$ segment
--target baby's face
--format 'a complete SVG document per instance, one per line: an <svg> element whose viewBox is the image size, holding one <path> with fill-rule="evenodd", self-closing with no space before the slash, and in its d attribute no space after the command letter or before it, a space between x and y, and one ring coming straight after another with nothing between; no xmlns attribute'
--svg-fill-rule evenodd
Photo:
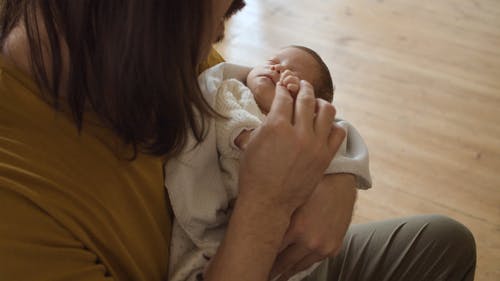
<svg viewBox="0 0 500 281"><path fill-rule="evenodd" d="M275 89L276 85L280 79L280 74L286 70L290 70L301 79L309 82L314 85L319 72L317 63L313 56L301 49L293 47L288 47L279 51L276 55L271 58L263 65L253 68L247 76L247 85L253 94L255 99L261 110L265 115L269 112L275 93Z"/></svg>

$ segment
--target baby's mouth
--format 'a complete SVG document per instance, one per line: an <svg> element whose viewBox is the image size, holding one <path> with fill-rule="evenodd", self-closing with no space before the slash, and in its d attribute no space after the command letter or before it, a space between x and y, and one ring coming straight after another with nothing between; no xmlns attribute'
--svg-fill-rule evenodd
<svg viewBox="0 0 500 281"><path fill-rule="evenodd" d="M268 79L274 84L276 84L276 82L275 82L273 77L270 75L260 75L260 77L263 77Z"/></svg>

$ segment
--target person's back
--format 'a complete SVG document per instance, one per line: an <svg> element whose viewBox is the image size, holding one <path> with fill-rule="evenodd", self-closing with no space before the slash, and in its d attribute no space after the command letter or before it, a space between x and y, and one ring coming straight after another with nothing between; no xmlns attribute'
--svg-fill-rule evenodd
<svg viewBox="0 0 500 281"><path fill-rule="evenodd" d="M41 99L34 83L6 63L0 57L0 222L0 252L9 254L0 256L0 280L100 280L109 274L120 280L160 280L166 278L171 221L168 202L163 187L163 173L160 158L139 154L136 160L132 162L119 156L118 139L89 115L80 134L68 114L56 111Z"/></svg>

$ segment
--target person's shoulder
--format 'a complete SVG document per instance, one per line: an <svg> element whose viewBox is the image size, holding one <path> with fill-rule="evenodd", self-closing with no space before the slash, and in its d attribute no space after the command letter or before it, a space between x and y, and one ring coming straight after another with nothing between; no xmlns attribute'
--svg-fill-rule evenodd
<svg viewBox="0 0 500 281"><path fill-rule="evenodd" d="M210 51L209 55L205 61L200 64L199 69L199 73L201 73L207 69L225 61L223 57L213 48L212 47L211 53Z"/></svg>

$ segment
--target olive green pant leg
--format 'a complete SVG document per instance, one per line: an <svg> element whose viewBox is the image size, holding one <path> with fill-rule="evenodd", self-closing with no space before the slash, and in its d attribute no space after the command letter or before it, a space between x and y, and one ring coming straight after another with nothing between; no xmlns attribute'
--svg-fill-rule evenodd
<svg viewBox="0 0 500 281"><path fill-rule="evenodd" d="M476 260L476 252L474 239L470 231L463 225L447 217L436 215L424 215L363 224L352 225L349 229L344 240L341 252L337 257L326 260L304 281L363 281L372 280L377 281L402 280L406 281L419 280L431 281L436 280L470 281L474 279Z"/></svg>

